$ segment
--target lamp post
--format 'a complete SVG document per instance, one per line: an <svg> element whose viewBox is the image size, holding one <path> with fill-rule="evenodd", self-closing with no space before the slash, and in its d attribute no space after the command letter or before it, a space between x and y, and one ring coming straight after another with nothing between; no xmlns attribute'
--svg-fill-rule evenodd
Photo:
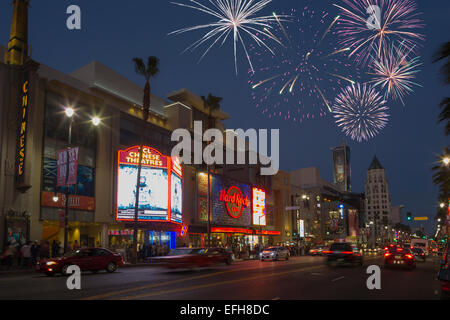
<svg viewBox="0 0 450 320"><path fill-rule="evenodd" d="M64 227L64 253L67 253L68 247L68 226L69 218L68 220L69 212L69 200L70 194L68 181L69 171L69 151L71 150L72 138L72 132L73 120L75 113L74 109L70 107L66 107L65 112L66 116L71 119L70 120L68 134L68 144L66 148L66 154L67 158L66 164L65 187L66 185L65 196L65 204ZM92 118L92 124L97 127L102 121L97 117ZM57 197L56 194L53 198L53 201L57 202Z"/></svg>
<svg viewBox="0 0 450 320"><path fill-rule="evenodd" d="M65 178L66 182L65 184L66 188L65 193L65 205L64 226L64 253L67 253L68 249L68 226L69 204L69 194L70 196L68 180L69 170L69 153L71 146L72 130L74 111L72 108L68 107L65 111L66 116L70 118L69 128L68 133L68 144L66 150L66 173Z"/></svg>

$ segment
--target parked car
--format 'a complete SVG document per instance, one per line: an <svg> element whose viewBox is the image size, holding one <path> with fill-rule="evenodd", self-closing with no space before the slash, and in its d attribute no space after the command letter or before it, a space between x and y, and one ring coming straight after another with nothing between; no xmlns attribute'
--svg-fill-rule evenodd
<svg viewBox="0 0 450 320"><path fill-rule="evenodd" d="M179 248L171 250L167 256L152 258L152 262L161 263L161 265L171 269L184 268L207 267L218 264L224 263L228 265L232 264L233 259L232 252L223 248L215 247L206 249L202 248Z"/></svg>
<svg viewBox="0 0 450 320"><path fill-rule="evenodd" d="M123 266L123 258L120 254L111 252L110 250L102 248L86 248L73 251L66 254L62 257L42 260L37 263L36 268L37 272L45 273L46 275L51 276L60 273L64 275L68 275L67 268L72 265L76 265L83 271L91 271L95 273L101 270L105 270L111 273L116 271L119 267Z"/></svg>
<svg viewBox="0 0 450 320"><path fill-rule="evenodd" d="M393 247L388 249L384 254L384 264L386 268L393 267L400 267L407 268L410 270L416 269L416 264L414 255L410 249L406 248L402 248L401 246L396 246L398 247Z"/></svg>
<svg viewBox="0 0 450 320"><path fill-rule="evenodd" d="M288 249L284 247L280 246L272 246L272 247L265 248L261 254L261 261L268 260L274 260L274 261L282 259L289 260L290 254Z"/></svg>
<svg viewBox="0 0 450 320"><path fill-rule="evenodd" d="M327 257L326 263L328 266L347 265L351 265L356 266L354 265L363 266L363 258L361 254L359 249L354 245L350 243L346 242L339 242L337 243L333 243L328 250L324 250L323 252Z"/></svg>

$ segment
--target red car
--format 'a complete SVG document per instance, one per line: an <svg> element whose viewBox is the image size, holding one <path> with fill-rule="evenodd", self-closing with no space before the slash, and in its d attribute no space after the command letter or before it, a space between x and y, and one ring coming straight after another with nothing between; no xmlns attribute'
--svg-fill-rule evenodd
<svg viewBox="0 0 450 320"><path fill-rule="evenodd" d="M44 273L49 276L54 276L57 272L67 276L67 268L71 265L76 265L80 267L81 271L91 271L95 273L101 270L105 270L111 273L117 270L117 268L123 266L123 258L120 254L112 252L103 248L87 248L81 249L65 254L64 257L42 260L36 264L36 271L39 272Z"/></svg>
<svg viewBox="0 0 450 320"><path fill-rule="evenodd" d="M411 270L416 268L416 264L414 255L409 248L403 248L399 246L391 247L386 250L384 254L384 264L386 268L391 267L405 267Z"/></svg>
<svg viewBox="0 0 450 320"><path fill-rule="evenodd" d="M166 267L171 269L182 268L207 267L218 264L224 263L228 265L232 264L232 253L222 248L211 248L207 249L199 248L179 248L177 249L171 250L168 256L153 258L152 262L160 263Z"/></svg>

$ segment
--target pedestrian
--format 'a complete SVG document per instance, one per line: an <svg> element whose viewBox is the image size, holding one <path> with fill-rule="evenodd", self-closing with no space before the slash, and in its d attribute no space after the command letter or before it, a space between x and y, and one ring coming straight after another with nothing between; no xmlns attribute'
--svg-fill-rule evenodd
<svg viewBox="0 0 450 320"><path fill-rule="evenodd" d="M26 244L22 246L21 250L23 261L22 267L24 268L28 268L30 267L31 251L31 247L30 242L27 242Z"/></svg>
<svg viewBox="0 0 450 320"><path fill-rule="evenodd" d="M46 259L48 259L50 255L50 249L49 242L47 241L42 240L41 242L39 256L41 260Z"/></svg>
<svg viewBox="0 0 450 320"><path fill-rule="evenodd" d="M59 251L58 244L56 240L53 240L52 244L51 257L54 258L58 257L59 253Z"/></svg>
<svg viewBox="0 0 450 320"><path fill-rule="evenodd" d="M10 242L8 242L3 253L2 258L3 263L2 264L6 266L7 270L9 270L12 266L15 249L15 246Z"/></svg>
<svg viewBox="0 0 450 320"><path fill-rule="evenodd" d="M35 265L37 261L39 256L40 248L37 240L35 240L33 244L32 244L30 249L31 255L31 263L33 267Z"/></svg>
<svg viewBox="0 0 450 320"><path fill-rule="evenodd" d="M58 241L58 256L61 257L64 255L64 248L61 243L62 242Z"/></svg>

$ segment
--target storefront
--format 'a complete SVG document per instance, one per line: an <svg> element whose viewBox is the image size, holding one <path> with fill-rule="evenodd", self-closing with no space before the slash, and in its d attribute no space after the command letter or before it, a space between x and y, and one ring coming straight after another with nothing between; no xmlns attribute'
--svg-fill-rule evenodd
<svg viewBox="0 0 450 320"><path fill-rule="evenodd" d="M248 254L249 251L253 251L256 245L268 245L273 243L273 237L281 233L274 230L267 230L266 224L266 190L219 175L210 175L211 201L211 245L228 247L232 248L236 255L243 253ZM208 222L207 197L208 176L204 173L199 173L197 179L197 201L199 220L204 223ZM189 233L189 239L194 246L203 245L207 244L207 234L201 233Z"/></svg>

